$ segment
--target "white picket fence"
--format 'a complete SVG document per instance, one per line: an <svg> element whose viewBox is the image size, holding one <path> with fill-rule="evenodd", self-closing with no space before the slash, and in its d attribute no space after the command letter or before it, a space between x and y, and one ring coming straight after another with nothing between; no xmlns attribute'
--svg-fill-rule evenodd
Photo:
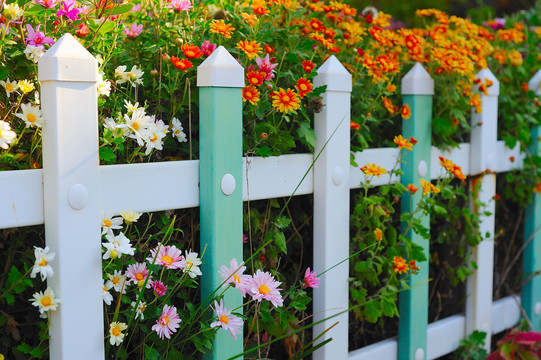
<svg viewBox="0 0 541 360"><path fill-rule="evenodd" d="M0 228L18 227L45 224L47 244L57 256L54 261L55 275L48 281L63 302L57 311L52 314L50 347L51 359L104 359L104 342L100 229L100 211L118 213L126 209L145 212L199 207L199 160L138 164L99 166L98 149L96 85L97 71L95 59L70 36L63 36L40 60L39 80L42 84L42 106L46 122L43 128L43 170L0 171L0 185L4 192L4 199L0 204ZM324 100L325 110L315 116L315 130L318 139L315 154L319 153L333 132L335 133L294 195L314 194L314 266L317 274L349 257L349 217L350 189L359 188L364 176L359 168L349 166L351 76L334 56L318 69L317 85L327 84ZM520 317L520 298L510 297L492 302L493 241L489 239L476 250L479 269L468 283L469 300L466 312L429 324L427 332L427 348L421 352L420 359L433 359L451 352L457 348L461 339L474 329L497 333L516 324ZM267 158L251 157L243 159L242 193L244 201L290 196L314 161L314 154L295 154ZM472 133L472 144L461 144L459 148L447 153L432 147L430 179L435 179L443 173L437 156L442 155L462 167L464 174L477 174L488 167L494 174L521 167L522 156L518 148L510 150L492 134ZM315 354L314 359L398 359L397 339L391 339L348 353L348 317L345 313L316 326L315 334L340 321L325 337L334 339ZM320 288L314 290L314 312L318 320L348 308L348 266L346 262L322 276ZM375 163L390 170L395 163L398 153L397 148L377 148L354 154L357 164ZM483 96L483 122L488 125L497 115L497 95ZM491 199L495 190L495 174L483 188L481 199ZM494 234L494 211L483 220L482 229ZM372 185L380 185L400 180L387 175L373 179ZM216 65L211 71L220 72L220 59L213 58Z"/></svg>

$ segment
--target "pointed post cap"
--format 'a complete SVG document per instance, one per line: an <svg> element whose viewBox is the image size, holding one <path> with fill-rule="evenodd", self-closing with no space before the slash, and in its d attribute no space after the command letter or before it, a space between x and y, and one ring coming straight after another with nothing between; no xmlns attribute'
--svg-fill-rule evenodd
<svg viewBox="0 0 541 360"><path fill-rule="evenodd" d="M429 74L418 61L408 72L401 80L401 93L404 95L434 95L434 81Z"/></svg>
<svg viewBox="0 0 541 360"><path fill-rule="evenodd" d="M528 83L529 88L534 91L536 95L541 95L541 70L538 70L537 72Z"/></svg>
<svg viewBox="0 0 541 360"><path fill-rule="evenodd" d="M476 76L476 80L479 79L481 84L485 83L486 85L486 80L492 81L492 85L487 87L487 90L488 96L498 96L499 94L499 88L500 84L496 77L494 75L490 70L490 69L487 68L480 70ZM479 86L475 86L474 89L477 92L479 92Z"/></svg>
<svg viewBox="0 0 541 360"><path fill-rule="evenodd" d="M326 91L335 91L352 92L352 76L334 55L331 55L317 71L317 75L314 79L314 85L316 87L325 85L327 86Z"/></svg>
<svg viewBox="0 0 541 360"><path fill-rule="evenodd" d="M202 87L235 87L240 88L244 87L244 69L237 61L227 50L224 46L219 46L197 69L197 86Z"/></svg>
<svg viewBox="0 0 541 360"><path fill-rule="evenodd" d="M60 81L83 82L98 82L98 63L95 57L89 52L70 34L66 33L54 44L52 45L38 61L38 81Z"/></svg>

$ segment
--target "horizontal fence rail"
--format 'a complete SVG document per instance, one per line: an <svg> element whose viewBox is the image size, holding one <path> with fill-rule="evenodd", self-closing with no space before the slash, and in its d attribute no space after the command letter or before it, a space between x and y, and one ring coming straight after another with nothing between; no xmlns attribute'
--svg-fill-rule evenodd
<svg viewBox="0 0 541 360"><path fill-rule="evenodd" d="M217 253L211 259L205 272L211 273L228 256L242 256L242 202L310 194L314 197L314 266L319 273L349 256L349 208L350 190L359 188L365 177L360 167L371 162L388 169L393 168L399 155L399 149L389 147L369 149L353 154L358 167L350 166L349 131L351 76L333 55L319 69L315 84L328 86L323 96L326 107L315 118L316 154L296 154L273 157L242 157L241 145L242 102L243 70L224 48L219 48L198 68L198 84L202 100L207 106L201 113L201 136L209 136L199 142L205 147L200 160L98 166L95 128L87 132L84 143L88 145L82 153L72 150L78 145L61 138L56 130L63 123L69 124L68 130L75 134L74 117L67 106L61 106L60 95L73 99L84 93L88 128L97 126L95 83L96 61L69 35L65 35L40 59L39 78L43 83L42 105L47 119L43 133L44 169L0 172L0 187L9 189L0 205L0 229L45 224L47 241L66 269L71 265L63 259L70 240L77 237L82 224L87 233L82 241L91 254L89 267L80 269L96 287L96 294L86 294L91 309L86 316L93 319L93 325L77 331L68 331L79 294L64 296L68 290L60 291L62 304L51 320L51 355L53 359L103 359L103 331L100 288L101 266L98 212L118 214L124 210L147 212L200 207L202 237ZM536 330L540 328L541 296L535 289L541 286L537 281L525 287L522 295L492 301L493 237L484 240L475 253L479 268L469 280L466 312L429 324L424 321L426 306L418 314L413 306L402 306L400 311L407 324L401 324L400 340L390 339L348 353L348 314L342 314L314 330L316 336L340 318L340 323L320 339L335 339L314 353L314 359L433 359L457 350L460 340L476 329L497 333L515 325L521 317L521 301ZM424 152L402 167L404 177L386 175L372 179L371 185L376 186L419 178L434 179L447 176L439 161L440 155L461 166L464 174L478 177L485 185L478 196L485 201L493 196L496 174L522 168L524 156L518 146L508 150L503 141L496 141L497 90L495 85L487 95L482 95L484 113L472 115L472 142L447 151L430 146L429 135L424 134ZM322 278L322 286L314 292L314 310L316 321L348 307L348 263L344 262ZM431 104L432 94L426 87L432 81L420 64L416 64L403 84L404 102L411 104L413 117L410 124L404 124L404 133L419 134L409 126L420 126L428 132L430 118L424 111ZM535 252L540 248L538 206L531 206L525 239ZM217 336L213 358L220 359L241 351L243 342ZM57 66L74 56L89 69L77 78L77 73ZM490 208L492 214L483 218L481 229L493 235L494 208ZM524 273L530 274L540 270L539 259L527 258ZM208 293L218 280L211 275L202 279L203 292ZM428 284L420 278L423 285L418 288L412 283L411 293L424 298ZM232 131L231 136L216 136L215 128L222 121L227 121L224 131ZM210 214L224 213L225 208L228 218L227 224L218 222ZM59 219L65 213L77 226L65 227ZM77 339L91 338L81 354ZM170 186L154 185L156 178L168 179ZM54 285L62 287L70 281L61 275ZM419 336L409 337L403 333L420 328ZM477 76L488 77L498 84L492 74L484 70ZM235 139L232 144L217 144L220 138ZM220 160L226 147L234 155ZM220 107L231 106L230 111L215 111ZM488 288L481 283L489 277L491 281ZM74 155L64 156L68 147ZM480 121L491 126L477 126ZM539 152L539 147L533 146L532 151ZM242 299L231 299L240 304ZM89 213L87 220L81 214Z"/></svg>

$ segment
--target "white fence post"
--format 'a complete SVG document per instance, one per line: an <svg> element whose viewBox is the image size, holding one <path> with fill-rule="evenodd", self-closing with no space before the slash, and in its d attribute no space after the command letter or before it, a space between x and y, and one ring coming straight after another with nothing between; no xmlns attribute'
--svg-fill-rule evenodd
<svg viewBox="0 0 541 360"><path fill-rule="evenodd" d="M483 239L473 250L473 256L472 260L476 262L477 268L467 280L466 325L466 334L470 334L475 330L480 330L486 332L485 349L490 350L491 334L491 317L493 284L495 209L494 199L496 183L496 174L490 171L495 169L497 160L495 151L497 143L497 130L499 83L495 77L489 69L482 69L475 78L486 84L487 79L493 83L487 90L488 95L481 93L482 112L478 113L472 108L471 124L470 171L472 175L470 179L470 205L474 213L478 215L480 220L479 232ZM479 208L478 202L485 204ZM485 211L491 215L484 215ZM477 186L479 191L475 192Z"/></svg>
<svg viewBox="0 0 541 360"><path fill-rule="evenodd" d="M318 321L342 311L347 310L349 305L349 261L345 259L349 257L349 213L350 190L349 183L350 161L350 115L352 83L352 77L335 56L331 56L318 70L318 74L314 81L315 86L327 85L326 92L322 94L324 106L323 111L315 115L315 131L317 138L314 159L321 153L314 166L314 271L319 274L343 261L343 263L324 274L321 278L320 288L314 289L314 321ZM315 352L314 359L346 359L348 352L348 311L314 326L314 338L337 322L340 322L321 338L320 342L333 337L331 342Z"/></svg>
<svg viewBox="0 0 541 360"><path fill-rule="evenodd" d="M44 212L46 243L56 255L52 264L55 275L48 279L49 285L61 301L59 308L51 314L50 339L50 358L56 360L65 359L92 360L104 358L104 344L100 226L98 133L97 110L97 88L98 72L97 61L72 35L64 34L40 59L38 67L38 78L41 83L42 112L45 119L43 127L43 166Z"/></svg>

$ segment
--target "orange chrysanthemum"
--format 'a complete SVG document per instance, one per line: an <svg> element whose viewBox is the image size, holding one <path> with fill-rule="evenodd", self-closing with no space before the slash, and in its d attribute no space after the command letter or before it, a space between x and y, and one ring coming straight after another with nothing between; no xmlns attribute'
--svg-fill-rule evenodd
<svg viewBox="0 0 541 360"><path fill-rule="evenodd" d="M187 59L180 59L174 56L172 58L171 56L171 61L175 67L186 72L188 69L193 67L193 64Z"/></svg>
<svg viewBox="0 0 541 360"><path fill-rule="evenodd" d="M364 166L360 168L365 174L365 175L372 176L376 176L379 178L381 174L382 175L386 174L387 172L385 169L375 164L371 164L369 163Z"/></svg>
<svg viewBox="0 0 541 360"><path fill-rule="evenodd" d="M541 193L541 182L538 182L536 185L535 187L534 185L533 192L537 193Z"/></svg>
<svg viewBox="0 0 541 360"><path fill-rule="evenodd" d="M394 105L391 100L386 97L382 97L384 107L387 109L390 114L395 114L398 110L398 106Z"/></svg>
<svg viewBox="0 0 541 360"><path fill-rule="evenodd" d="M408 184L407 188L408 190L411 194L415 194L419 189L412 184Z"/></svg>
<svg viewBox="0 0 541 360"><path fill-rule="evenodd" d="M408 104L404 104L401 108L401 114L403 119L408 119L410 118L412 113L411 114L411 109L409 105Z"/></svg>
<svg viewBox="0 0 541 360"><path fill-rule="evenodd" d="M413 144L411 143L409 139L404 139L401 134L397 136L396 135L393 141L399 148L400 149L406 149L412 151Z"/></svg>
<svg viewBox="0 0 541 360"><path fill-rule="evenodd" d="M223 20L213 20L210 25L210 33L215 33L220 34L227 38L231 38L231 34L235 29L230 24L226 24Z"/></svg>
<svg viewBox="0 0 541 360"><path fill-rule="evenodd" d="M241 15L244 22L246 22L250 27L254 27L257 22L258 19L256 15L254 14L250 14L243 12Z"/></svg>
<svg viewBox="0 0 541 360"><path fill-rule="evenodd" d="M242 50L246 53L249 60L250 60L254 58L259 54L263 52L262 51L261 44L254 40L245 40L238 42L236 47L241 50Z"/></svg>
<svg viewBox="0 0 541 360"><path fill-rule="evenodd" d="M242 93L243 102L249 101L251 104L256 105L260 100L260 92L253 86L249 85L249 86L244 87Z"/></svg>
<svg viewBox="0 0 541 360"><path fill-rule="evenodd" d="M456 177L464 183L466 179L466 175L464 175L461 169L462 168L449 160L441 156L439 157L440 163L441 165L452 174Z"/></svg>
<svg viewBox="0 0 541 360"><path fill-rule="evenodd" d="M440 189L434 185L427 181L423 179L420 179L420 181L423 191L423 195L427 195L431 193L431 192L438 193L440 192Z"/></svg>
<svg viewBox="0 0 541 360"><path fill-rule="evenodd" d="M289 89L285 90L279 87L279 90L274 92L272 96L273 101L272 106L276 108L279 111L283 113L288 113L292 111L297 110L300 106L300 100L297 94L293 90Z"/></svg>
<svg viewBox="0 0 541 360"><path fill-rule="evenodd" d="M350 128L354 130L359 130L360 128L360 124L354 121L350 121Z"/></svg>
<svg viewBox="0 0 541 360"><path fill-rule="evenodd" d="M315 64L312 61L308 60L304 60L306 61L302 61L303 70L307 73L311 73L314 68L315 68Z"/></svg>
<svg viewBox="0 0 541 360"><path fill-rule="evenodd" d="M383 232L380 228L377 228L374 230L374 234L376 238L376 240L380 241L382 240Z"/></svg>
<svg viewBox="0 0 541 360"><path fill-rule="evenodd" d="M200 50L198 46L194 45L186 44L181 45L181 49L186 57L189 58L198 58L204 55L203 51Z"/></svg>
<svg viewBox="0 0 541 360"><path fill-rule="evenodd" d="M300 78L299 78L295 87L296 87L299 93L299 95L302 99L306 95L312 92L313 86L313 84L307 79L303 77L302 77Z"/></svg>
<svg viewBox="0 0 541 360"><path fill-rule="evenodd" d="M264 77L258 72L254 71L249 71L246 76L247 80L250 85L259 86L263 84Z"/></svg>
<svg viewBox="0 0 541 360"><path fill-rule="evenodd" d="M392 268L396 273L400 274L405 273L409 270L409 266L406 260L403 258L399 256L394 256L393 259L393 263Z"/></svg>

